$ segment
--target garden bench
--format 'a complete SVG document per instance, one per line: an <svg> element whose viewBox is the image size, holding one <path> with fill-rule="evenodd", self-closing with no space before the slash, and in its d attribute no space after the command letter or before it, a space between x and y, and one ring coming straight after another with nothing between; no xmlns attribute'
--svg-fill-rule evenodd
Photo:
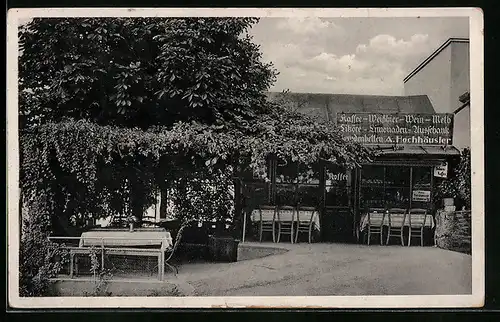
<svg viewBox="0 0 500 322"><path fill-rule="evenodd" d="M105 254L108 255L139 256L154 257L158 257L158 279L162 281L164 279L165 251L159 248L157 249L129 248L115 247L102 247L100 248L94 248L101 254L101 268L105 267L104 266L104 258ZM74 272L78 275L78 264L75 260L75 255L90 255L93 248L85 247L69 247L70 255L70 278L73 278Z"/></svg>

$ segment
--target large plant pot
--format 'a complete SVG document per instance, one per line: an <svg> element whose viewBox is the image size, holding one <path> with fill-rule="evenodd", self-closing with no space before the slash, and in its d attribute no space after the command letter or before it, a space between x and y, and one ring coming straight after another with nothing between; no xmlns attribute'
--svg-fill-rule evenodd
<svg viewBox="0 0 500 322"><path fill-rule="evenodd" d="M210 258L215 261L220 262L237 262L239 240L235 239L231 237L223 237L209 236L209 250Z"/></svg>

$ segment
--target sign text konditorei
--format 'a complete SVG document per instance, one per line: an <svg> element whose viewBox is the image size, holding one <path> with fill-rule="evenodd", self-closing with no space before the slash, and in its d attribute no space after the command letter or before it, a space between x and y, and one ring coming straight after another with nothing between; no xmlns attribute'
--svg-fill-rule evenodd
<svg viewBox="0 0 500 322"><path fill-rule="evenodd" d="M347 140L354 141L361 144L387 144L410 145L452 145L453 123L453 114L389 114L367 113L337 113L337 123L343 136Z"/></svg>

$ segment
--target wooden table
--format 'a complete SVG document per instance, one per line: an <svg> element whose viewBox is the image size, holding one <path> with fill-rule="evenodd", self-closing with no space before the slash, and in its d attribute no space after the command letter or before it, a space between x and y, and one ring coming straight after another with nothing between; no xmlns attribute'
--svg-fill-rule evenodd
<svg viewBox="0 0 500 322"><path fill-rule="evenodd" d="M90 254L92 247L98 247L101 251L101 267L104 268L104 254L139 256L151 256L158 257L158 278L163 281L164 275L164 269L165 251L173 246L171 234L163 228L140 228L132 231L125 229L96 229L82 233L80 238L79 247L70 247L70 278L73 278L74 256L80 254ZM159 246L156 248L138 248L141 247L150 247L152 246Z"/></svg>
<svg viewBox="0 0 500 322"><path fill-rule="evenodd" d="M376 217L373 213L370 216L370 220L373 224L378 225L389 226L389 219L387 214L385 215L383 224L381 218L382 214L378 212ZM391 227L402 227L404 219L405 214L391 214ZM423 215L413 214L412 217L412 228L417 228L422 226L423 222ZM427 214L425 220L425 228L435 228L435 223L432 214ZM367 227L368 223L368 214L364 214L361 218L360 223L360 232L364 231ZM404 226L409 228L409 223L406 219ZM421 220L417 218L422 217Z"/></svg>

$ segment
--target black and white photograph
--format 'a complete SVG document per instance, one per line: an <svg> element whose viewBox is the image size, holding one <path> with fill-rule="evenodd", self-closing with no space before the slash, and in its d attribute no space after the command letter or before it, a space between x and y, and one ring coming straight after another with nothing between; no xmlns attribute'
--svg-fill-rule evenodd
<svg viewBox="0 0 500 322"><path fill-rule="evenodd" d="M58 9L11 9L8 13L7 155L8 159L8 304L15 308L162 308L166 307L215 308L303 308L482 307L484 300L483 13L475 8L406 9L160 9L62 8Z"/></svg>

